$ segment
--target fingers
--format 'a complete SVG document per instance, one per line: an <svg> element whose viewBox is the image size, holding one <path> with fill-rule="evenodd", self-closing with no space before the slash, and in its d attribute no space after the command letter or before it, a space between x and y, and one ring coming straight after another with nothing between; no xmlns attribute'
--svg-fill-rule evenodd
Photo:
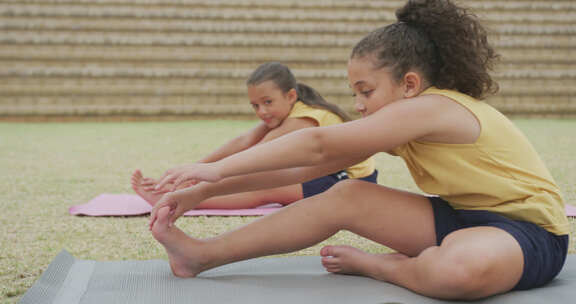
<svg viewBox="0 0 576 304"><path fill-rule="evenodd" d="M151 230L158 218L158 212L161 208L165 207L169 207L170 211L169 216L169 226L171 226L185 211L183 206L178 200L175 196L169 193L162 196L162 197L153 208L150 214L149 229Z"/></svg>
<svg viewBox="0 0 576 304"><path fill-rule="evenodd" d="M151 178L143 178L141 182L141 185L144 186L152 186L156 184L156 180L155 180Z"/></svg>
<svg viewBox="0 0 576 304"><path fill-rule="evenodd" d="M173 182L177 177L178 176L174 175L170 174L165 177L163 177L160 181L154 188L154 190L158 190L162 189L168 184Z"/></svg>
<svg viewBox="0 0 576 304"><path fill-rule="evenodd" d="M169 215L168 227L172 227L174 224L177 218L177 217L173 216L175 215L175 210L170 210Z"/></svg>
<svg viewBox="0 0 576 304"><path fill-rule="evenodd" d="M153 189L149 190L153 192L156 194L164 194L168 192L171 192L170 186L166 186L160 189L156 190L155 187L150 187Z"/></svg>
<svg viewBox="0 0 576 304"><path fill-rule="evenodd" d="M173 169L170 169L166 171L156 182L157 182L157 186L165 180L170 176L173 174Z"/></svg>
<svg viewBox="0 0 576 304"><path fill-rule="evenodd" d="M169 196L164 194L152 209L150 213L149 228L151 230L153 226L157 219L157 214L159 209L164 206L170 206L171 204L171 200Z"/></svg>
<svg viewBox="0 0 576 304"><path fill-rule="evenodd" d="M156 194L164 194L169 192L173 192L168 189L161 189L159 190L153 190L153 193Z"/></svg>
<svg viewBox="0 0 576 304"><path fill-rule="evenodd" d="M176 220L184 214L184 209L179 206L169 212L169 227L171 227L176 221Z"/></svg>
<svg viewBox="0 0 576 304"><path fill-rule="evenodd" d="M149 222L149 230L152 230L152 228L154 225L157 219L157 214L156 209L153 209L151 212Z"/></svg>
<svg viewBox="0 0 576 304"><path fill-rule="evenodd" d="M147 191L151 191L156 194L162 194L170 191L167 186L166 188L156 190L156 186L158 182L158 181L152 178L143 178L140 182L139 184L142 185L144 190Z"/></svg>
<svg viewBox="0 0 576 304"><path fill-rule="evenodd" d="M157 204L153 210L151 211L149 223L149 230L151 230L158 218L158 210L162 208L156 208L156 206L160 206ZM168 207L172 208L171 206Z"/></svg>
<svg viewBox="0 0 576 304"><path fill-rule="evenodd" d="M156 183L155 183L150 186L146 186L145 185L144 190L154 192L152 193L159 194L163 194L169 192L171 192L170 187L171 186L167 186L161 189L156 190Z"/></svg>
<svg viewBox="0 0 576 304"><path fill-rule="evenodd" d="M152 230L152 228L157 219L157 210L158 210L157 206L159 206L162 201L162 198L153 208L150 213L149 226L149 230Z"/></svg>
<svg viewBox="0 0 576 304"><path fill-rule="evenodd" d="M185 180L181 182L179 183L181 184L175 184L179 181L176 181L170 189L167 189L166 192L168 192L172 191L172 192L183 189L192 187L193 186L199 183L198 182L197 180Z"/></svg>
<svg viewBox="0 0 576 304"><path fill-rule="evenodd" d="M163 189L166 185L171 183L182 174L184 173L187 167L188 166L182 165L184 166L175 167L168 170L156 181L157 183L155 187L155 190Z"/></svg>
<svg viewBox="0 0 576 304"><path fill-rule="evenodd" d="M181 174L174 182L172 187L172 191L176 191L178 188L180 186L185 182L189 179L188 178L186 174Z"/></svg>
<svg viewBox="0 0 576 304"><path fill-rule="evenodd" d="M172 189L171 187L171 191L174 191L182 189L191 187L199 183L199 180L191 178L185 173L183 173L175 180Z"/></svg>

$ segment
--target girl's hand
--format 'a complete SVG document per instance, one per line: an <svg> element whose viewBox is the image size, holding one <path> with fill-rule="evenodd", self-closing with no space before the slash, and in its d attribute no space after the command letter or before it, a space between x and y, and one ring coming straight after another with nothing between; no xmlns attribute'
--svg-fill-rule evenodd
<svg viewBox="0 0 576 304"><path fill-rule="evenodd" d="M181 190L176 192L171 192L164 194L158 202L154 206L151 212L149 224L149 227L151 230L154 224L157 219L157 213L160 208L165 207L169 207L170 211L169 222L169 227L181 216L187 211L191 209L199 203L201 202L200 197L194 192L188 191L184 194Z"/></svg>
<svg viewBox="0 0 576 304"><path fill-rule="evenodd" d="M156 194L160 194L164 193L169 192L169 189L163 189L155 190L155 186L158 184L158 180L156 180L152 178L143 178L141 184L143 187L144 185L144 190L153 192Z"/></svg>
<svg viewBox="0 0 576 304"><path fill-rule="evenodd" d="M184 213L182 210L183 208L181 203L179 199L174 196L174 193L165 193L160 199L154 206L150 214L149 226L149 230L151 230L155 223L157 219L157 212L161 207L168 206L170 210L170 218L169 225L170 227L179 216L175 216L176 210L180 210L180 215Z"/></svg>
<svg viewBox="0 0 576 304"><path fill-rule="evenodd" d="M158 182L154 179L152 178L148 178L146 177L142 179L141 185L147 187L149 187L154 185Z"/></svg>
<svg viewBox="0 0 576 304"><path fill-rule="evenodd" d="M201 181L214 182L221 180L219 167L214 163L197 163L193 164L182 166L168 170L160 180L158 184L155 186L155 190L163 189L167 184L172 184L172 188L171 191L175 191L180 186L184 183L190 183L195 184Z"/></svg>
<svg viewBox="0 0 576 304"><path fill-rule="evenodd" d="M161 185L159 184L163 181L174 176L178 176L184 172L186 171L186 170L189 166L193 166L193 164L191 165L183 165L171 168L165 171L165 173L157 180L153 181L153 184L151 184L152 188L151 190L155 190L155 191L159 192L163 189L165 193L166 192L170 191L172 187L166 187L168 183L164 183Z"/></svg>

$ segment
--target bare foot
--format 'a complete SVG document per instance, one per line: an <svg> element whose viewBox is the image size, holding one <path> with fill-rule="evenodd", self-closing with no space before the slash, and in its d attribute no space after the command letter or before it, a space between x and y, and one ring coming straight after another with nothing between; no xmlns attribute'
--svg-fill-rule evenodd
<svg viewBox="0 0 576 304"><path fill-rule="evenodd" d="M383 281L387 281L383 270L392 263L410 258L407 256L399 253L383 254L370 254L350 246L327 246L321 249L322 263L328 272L343 274L360 275L369 277Z"/></svg>
<svg viewBox="0 0 576 304"><path fill-rule="evenodd" d="M150 191L154 189L154 187L158 182L158 181L152 178L144 177L141 182L142 185L145 186L145 189Z"/></svg>
<svg viewBox="0 0 576 304"><path fill-rule="evenodd" d="M147 190L148 186L144 184L144 178L140 169L133 172L131 180L131 185L133 190L141 197L147 202L151 205L154 206L163 195L162 193L157 193L148 189Z"/></svg>
<svg viewBox="0 0 576 304"><path fill-rule="evenodd" d="M169 257L170 266L175 276L180 277L194 277L199 273L209 268L207 260L203 255L202 247L204 242L192 238L188 236L180 229L173 225L169 226L169 207L163 207L158 210L158 217L152 228L152 233L155 239L164 246Z"/></svg>

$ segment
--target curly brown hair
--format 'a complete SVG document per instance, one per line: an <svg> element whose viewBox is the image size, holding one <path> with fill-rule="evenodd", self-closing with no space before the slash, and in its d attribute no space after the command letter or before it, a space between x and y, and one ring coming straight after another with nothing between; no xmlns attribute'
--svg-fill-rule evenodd
<svg viewBox="0 0 576 304"><path fill-rule="evenodd" d="M466 9L456 5L449 0L409 0L406 5L396 11L397 22L377 29L366 36L354 47L351 58L357 58L374 55L376 68L390 67L394 78L399 82L407 72L414 69L422 73L425 79L432 85L442 89L452 89L479 99L483 98L498 91L498 85L491 77L489 73L499 56L488 42L486 30L480 23L477 17Z"/></svg>

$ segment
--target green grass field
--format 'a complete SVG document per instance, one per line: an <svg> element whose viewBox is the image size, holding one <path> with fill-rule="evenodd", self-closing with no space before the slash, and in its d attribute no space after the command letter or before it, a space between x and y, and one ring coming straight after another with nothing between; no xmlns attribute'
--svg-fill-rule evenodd
<svg viewBox="0 0 576 304"><path fill-rule="evenodd" d="M129 178L132 171L138 167L148 176L159 176L164 170L178 164L195 161L230 138L253 126L255 121L219 121L98 123L0 123L0 223L2 231L0 241L0 303L15 303L34 282L60 250L66 249L80 259L113 260L144 259L167 259L163 249L154 240L147 229L148 217L104 218L76 217L68 214L68 206L85 202L102 193L131 193ZM576 120L515 120L532 141L559 184L568 202L576 205ZM197 237L209 237L250 222L252 217L190 217L179 220L179 227ZM382 154L377 156L377 166L380 171L379 184L417 191L402 161L393 157ZM341 232L322 244L293 254L296 255L317 255L323 244L348 244L372 252L384 252L388 249L347 232ZM572 218L572 231L575 231L576 223ZM570 253L576 253L573 241Z"/></svg>

